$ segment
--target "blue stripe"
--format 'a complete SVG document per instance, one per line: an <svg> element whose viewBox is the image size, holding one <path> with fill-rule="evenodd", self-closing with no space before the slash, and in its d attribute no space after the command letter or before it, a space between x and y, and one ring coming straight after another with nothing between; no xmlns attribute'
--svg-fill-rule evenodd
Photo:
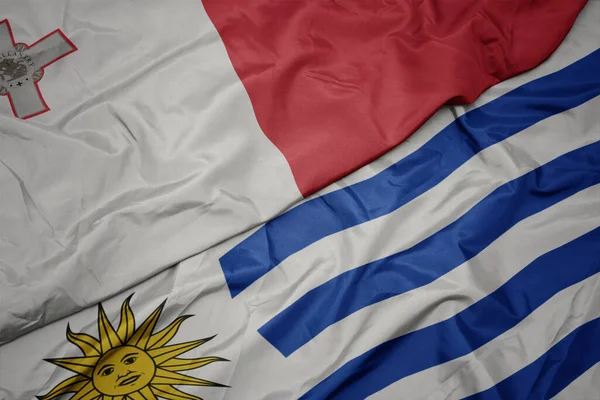
<svg viewBox="0 0 600 400"><path fill-rule="evenodd" d="M267 223L219 259L232 297L237 295L288 257L315 242L327 236L392 212L432 188L480 151L517 133L544 119L580 105L600 94L600 49L560 71L528 83L501 97L460 117L416 151L370 179L319 197L306 202Z"/></svg>
<svg viewBox="0 0 600 400"><path fill-rule="evenodd" d="M405 377L470 353L516 325L556 293L599 272L600 268L600 227L565 245L545 254L527 266L496 291L449 319L389 341L377 346L360 356L348 362L305 394L301 399L363 399Z"/></svg>
<svg viewBox="0 0 600 400"><path fill-rule="evenodd" d="M462 264L480 252L513 226L524 219L547 208L584 189L600 182L600 141L561 156L545 165L499 187L456 221L409 249L343 273L310 291L259 329L260 333L286 357L311 340L329 326L363 308L429 283Z"/></svg>
<svg viewBox="0 0 600 400"><path fill-rule="evenodd" d="M507 399L516 400L544 400L554 397L590 368L600 361L600 318L589 322L579 327L555 345L546 353L534 362L498 384L487 390L466 398L470 400L503 400ZM590 389L597 392L589 394L600 398L600 381L599 386Z"/></svg>

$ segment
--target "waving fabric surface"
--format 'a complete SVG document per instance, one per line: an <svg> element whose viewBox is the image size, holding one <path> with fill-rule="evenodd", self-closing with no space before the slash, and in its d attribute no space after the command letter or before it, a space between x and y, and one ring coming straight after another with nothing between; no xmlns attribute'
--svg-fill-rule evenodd
<svg viewBox="0 0 600 400"><path fill-rule="evenodd" d="M598 392L600 298L600 1L408 0L291 0L66 1L8 0L0 8L0 399L147 400L415 399L597 399Z"/></svg>

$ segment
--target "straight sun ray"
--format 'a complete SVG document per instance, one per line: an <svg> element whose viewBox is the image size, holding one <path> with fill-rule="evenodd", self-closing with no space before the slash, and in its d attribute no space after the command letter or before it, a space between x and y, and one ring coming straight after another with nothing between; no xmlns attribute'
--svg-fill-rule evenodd
<svg viewBox="0 0 600 400"><path fill-rule="evenodd" d="M175 372L168 371L161 368L157 368L155 376L151 383L152 386L161 385L182 385L205 386L209 386L224 387L224 385L209 381L188 376Z"/></svg>
<svg viewBox="0 0 600 400"><path fill-rule="evenodd" d="M136 392L129 394L127 397L128 400L130 399L133 400L145 400L143 396L138 392Z"/></svg>
<svg viewBox="0 0 600 400"><path fill-rule="evenodd" d="M220 357L203 357L205 358L185 359L176 359L178 358L171 359L161 364L161 368L170 371L183 371L190 370L202 367L211 363L219 361L230 361Z"/></svg>
<svg viewBox="0 0 600 400"><path fill-rule="evenodd" d="M91 379L92 372L94 367L99 359L98 355L93 357L75 357L71 358L51 359L45 360L54 364Z"/></svg>
<svg viewBox="0 0 600 400"><path fill-rule="evenodd" d="M158 387L152 386L151 388L155 395L159 396L168 400L203 400L202 398L183 392L171 386L166 386Z"/></svg>
<svg viewBox="0 0 600 400"><path fill-rule="evenodd" d="M147 349L147 344L153 330L156 325L164 307L166 300L160 304L135 332L128 341L127 344L143 349Z"/></svg>
<svg viewBox="0 0 600 400"><path fill-rule="evenodd" d="M98 392L94 389L94 390L90 392L86 395L82 397L79 399L77 400L98 400L102 398L103 396ZM76 397L72 397L71 400L72 400Z"/></svg>
<svg viewBox="0 0 600 400"><path fill-rule="evenodd" d="M100 394L94 387L92 381L87 381L89 382L70 399L71 400L91 400L95 398L100 396Z"/></svg>
<svg viewBox="0 0 600 400"><path fill-rule="evenodd" d="M186 342L174 345L164 347L148 351L148 353L155 361L156 365L160 365L166 361L186 352L191 350L203 344L212 339L213 338L208 338L199 340Z"/></svg>
<svg viewBox="0 0 600 400"><path fill-rule="evenodd" d="M157 398L156 396L149 386L146 386L140 390L139 393L147 400L157 400Z"/></svg>
<svg viewBox="0 0 600 400"><path fill-rule="evenodd" d="M100 303L98 306L98 329L100 338L101 348L102 354L104 354L113 348L122 345L122 343L107 317L105 311Z"/></svg>
<svg viewBox="0 0 600 400"><path fill-rule="evenodd" d="M150 338L148 342L148 349L153 349L161 347L168 343L176 334L181 324L188 318L192 315L185 315L178 318L170 324L164 329L157 333L153 334Z"/></svg>

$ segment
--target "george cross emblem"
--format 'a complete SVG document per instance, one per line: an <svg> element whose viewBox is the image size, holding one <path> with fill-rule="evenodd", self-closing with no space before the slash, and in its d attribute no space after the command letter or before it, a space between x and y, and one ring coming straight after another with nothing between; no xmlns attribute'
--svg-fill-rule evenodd
<svg viewBox="0 0 600 400"><path fill-rule="evenodd" d="M22 119L30 118L43 113L50 109L44 100L37 83L43 76L45 67L74 52L78 49L66 36L62 31L58 29L50 33L31 45L27 45L23 43L16 43L8 20L2 20L0 24L0 95L7 96L12 109L15 116Z"/></svg>

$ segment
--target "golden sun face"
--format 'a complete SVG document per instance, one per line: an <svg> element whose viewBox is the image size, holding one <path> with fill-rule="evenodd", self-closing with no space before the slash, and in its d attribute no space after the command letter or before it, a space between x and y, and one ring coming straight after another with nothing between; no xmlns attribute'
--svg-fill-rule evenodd
<svg viewBox="0 0 600 400"><path fill-rule="evenodd" d="M151 382L155 375L156 367L151 357L144 351L132 346L125 345L114 348L104 355L98 362L92 375L93 386L101 393L110 396L126 395L138 391L146 386Z"/></svg>
<svg viewBox="0 0 600 400"><path fill-rule="evenodd" d="M66 393L75 393L73 399L82 400L155 400L162 398L169 400L201 400L200 398L178 390L172 385L214 386L225 387L224 385L188 376L177 372L199 368L216 361L228 361L219 357L207 357L192 359L176 358L180 355L205 343L214 337L171 345L166 345L175 335L183 321L191 316L179 317L163 330L153 333L165 303L163 303L136 329L134 316L129 304L131 296L122 304L120 321L117 331L112 327L100 303L98 311L98 322L99 340L84 333L75 334L67 326L67 339L78 347L84 353L84 357L76 357L45 360L78 374L59 384L46 395L37 397L41 400L50 400Z"/></svg>

